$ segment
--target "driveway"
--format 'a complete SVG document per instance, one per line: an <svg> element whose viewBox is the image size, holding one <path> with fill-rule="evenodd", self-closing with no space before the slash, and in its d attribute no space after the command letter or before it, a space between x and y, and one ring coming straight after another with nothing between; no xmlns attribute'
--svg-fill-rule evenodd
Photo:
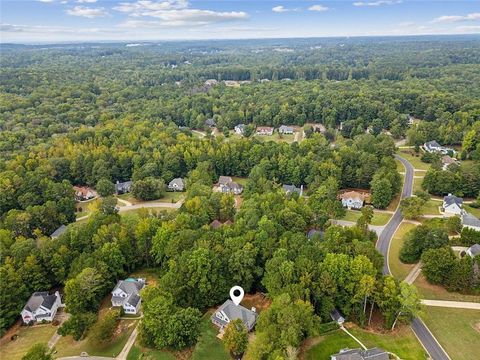
<svg viewBox="0 0 480 360"><path fill-rule="evenodd" d="M422 305L433 306L442 307L467 309L480 310L480 303L474 302L463 302L455 301L433 300L426 300L425 299L421 300Z"/></svg>

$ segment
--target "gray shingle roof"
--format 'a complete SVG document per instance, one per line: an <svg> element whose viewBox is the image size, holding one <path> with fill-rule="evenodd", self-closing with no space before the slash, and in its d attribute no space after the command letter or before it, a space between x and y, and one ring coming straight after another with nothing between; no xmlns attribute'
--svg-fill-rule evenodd
<svg viewBox="0 0 480 360"><path fill-rule="evenodd" d="M63 225L62 225L54 231L50 236L52 238L57 238L63 234L67 229L67 226Z"/></svg>
<svg viewBox="0 0 480 360"><path fill-rule="evenodd" d="M133 182L134 181L128 181L124 182L118 182L115 184L115 188L116 192L120 192L129 191L132 186Z"/></svg>
<svg viewBox="0 0 480 360"><path fill-rule="evenodd" d="M293 185L283 185L283 187L284 191L288 194L290 194L294 192L299 193L297 194L301 195L301 188L297 188L296 186L292 184Z"/></svg>
<svg viewBox="0 0 480 360"><path fill-rule="evenodd" d="M218 182L219 185L226 185L231 182L233 181L231 177L227 176L220 176Z"/></svg>
<svg viewBox="0 0 480 360"><path fill-rule="evenodd" d="M257 313L244 307L241 305L236 305L229 299L222 304L215 312L211 317L213 321L222 325L222 326L226 326L229 321L223 318L223 314L231 321L237 319L241 319L243 323L244 323L248 330L251 330L255 324L258 317ZM219 314L219 316L216 315Z"/></svg>
<svg viewBox="0 0 480 360"><path fill-rule="evenodd" d="M480 228L480 221L478 218L471 214L466 212L462 214L462 224L464 225L478 227Z"/></svg>
<svg viewBox="0 0 480 360"><path fill-rule="evenodd" d="M132 293L128 298L126 302L132 306L135 307L137 306L141 298L136 294Z"/></svg>
<svg viewBox="0 0 480 360"><path fill-rule="evenodd" d="M135 281L119 280L113 291L114 291L119 288L123 291L128 294L136 294L138 295L140 291L145 285L145 283L139 281Z"/></svg>
<svg viewBox="0 0 480 360"><path fill-rule="evenodd" d="M455 203L456 204L460 206L463 204L463 198L461 198L451 194L448 194L450 195L444 197L444 204L448 206L449 206Z"/></svg>
<svg viewBox="0 0 480 360"><path fill-rule="evenodd" d="M177 187L183 189L184 187L184 183L182 178L176 178L171 181L170 182L168 186L170 187L174 187L172 186L177 185Z"/></svg>
<svg viewBox="0 0 480 360"><path fill-rule="evenodd" d="M433 141L426 142L426 144L425 145L430 148L431 147L441 147L441 145L435 140L431 140Z"/></svg>
<svg viewBox="0 0 480 360"><path fill-rule="evenodd" d="M339 360L389 360L389 356L388 353L381 349L377 348L373 348L365 350L359 349L343 349L337 354L332 355L332 358Z"/></svg>
<svg viewBox="0 0 480 360"><path fill-rule="evenodd" d="M469 249L473 256L476 256L480 254L480 244L475 244L473 245L469 248Z"/></svg>
<svg viewBox="0 0 480 360"><path fill-rule="evenodd" d="M216 124L213 118L208 118L210 119L205 120L205 125L212 127L217 125Z"/></svg>
<svg viewBox="0 0 480 360"><path fill-rule="evenodd" d="M49 293L47 292L36 292L32 294L24 308L25 309L32 312L36 310L41 306L42 306L49 310L51 309L57 298L55 294L49 295Z"/></svg>

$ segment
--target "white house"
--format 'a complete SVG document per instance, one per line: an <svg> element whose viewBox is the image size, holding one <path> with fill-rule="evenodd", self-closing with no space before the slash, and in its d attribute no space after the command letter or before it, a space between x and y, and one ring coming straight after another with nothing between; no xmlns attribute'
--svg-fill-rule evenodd
<svg viewBox="0 0 480 360"><path fill-rule="evenodd" d="M462 224L464 228L468 228L472 230L479 231L480 231L480 220L476 217L473 215L464 211L461 218Z"/></svg>
<svg viewBox="0 0 480 360"><path fill-rule="evenodd" d="M243 135L245 130L246 125L244 124L239 124L234 127L235 134L236 132L239 135Z"/></svg>
<svg viewBox="0 0 480 360"><path fill-rule="evenodd" d="M293 134L294 130L293 127L284 125L281 125L279 128L279 133L282 134Z"/></svg>
<svg viewBox="0 0 480 360"><path fill-rule="evenodd" d="M424 150L430 153L433 153L438 152L446 155L447 154L450 152L456 153L455 152L453 149L441 146L436 140L434 140L424 143Z"/></svg>
<svg viewBox="0 0 480 360"><path fill-rule="evenodd" d="M241 305L235 305L232 300L229 299L219 307L211 317L211 321L222 330L227 326L230 321L238 319L241 319L248 331L252 330L257 320L258 315L253 307L251 311Z"/></svg>
<svg viewBox="0 0 480 360"><path fill-rule="evenodd" d="M184 191L185 188L184 183L182 178L174 178L168 185L168 189L171 191Z"/></svg>
<svg viewBox="0 0 480 360"><path fill-rule="evenodd" d="M339 195L340 200L341 199L343 207L345 207L349 209L360 209L362 208L364 203L365 197L364 195L358 192L354 191L349 191Z"/></svg>
<svg viewBox="0 0 480 360"><path fill-rule="evenodd" d="M56 293L50 295L48 292L37 292L33 293L24 307L21 313L22 319L25 324L46 321L50 322L53 321L58 309L61 305L61 299L60 295L58 291L54 292Z"/></svg>
<svg viewBox="0 0 480 360"><path fill-rule="evenodd" d="M459 197L457 197L451 194L448 194L448 196L445 196L443 201L442 208L444 213L446 214L461 215L463 211L462 207L463 203L463 199Z"/></svg>
<svg viewBox="0 0 480 360"><path fill-rule="evenodd" d="M112 292L112 297L111 302L113 307L122 307L127 314L137 314L140 308L141 302L140 292L145 285L145 279L139 278L138 279L132 278L127 279L118 281L115 287Z"/></svg>

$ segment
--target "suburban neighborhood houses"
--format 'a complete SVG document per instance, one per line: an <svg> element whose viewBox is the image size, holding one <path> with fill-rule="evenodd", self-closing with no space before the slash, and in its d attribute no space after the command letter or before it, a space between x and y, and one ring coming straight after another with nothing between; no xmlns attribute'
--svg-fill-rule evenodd
<svg viewBox="0 0 480 360"><path fill-rule="evenodd" d="M54 294L50 294L47 292L37 292L33 293L24 307L21 313L22 319L24 324L29 324L37 322L49 322L53 321L58 309L61 305L61 299L60 295L57 290Z"/></svg>
<svg viewBox="0 0 480 360"><path fill-rule="evenodd" d="M361 209L363 206L366 196L365 194L355 191L350 191L346 192L343 192L345 193L339 195L340 200L341 199L343 207L345 207L349 209Z"/></svg>
<svg viewBox="0 0 480 360"><path fill-rule="evenodd" d="M257 135L266 136L272 136L274 131L274 128L272 127L260 126L256 128L256 133Z"/></svg>
<svg viewBox="0 0 480 360"><path fill-rule="evenodd" d="M423 146L424 150L430 153L440 153L446 155L450 153L453 154L456 152L453 149L446 147L440 145L436 140L431 140L433 141L426 142Z"/></svg>
<svg viewBox="0 0 480 360"><path fill-rule="evenodd" d="M85 201L87 201L93 199L98 196L96 192L92 189L88 187L82 186L73 186L73 187L75 194L75 199L80 202Z"/></svg>
<svg viewBox="0 0 480 360"><path fill-rule="evenodd" d="M456 215L461 215L463 210L462 207L463 203L463 199L454 195L450 194L448 194L448 195L444 197L442 207L443 211L445 214Z"/></svg>
<svg viewBox="0 0 480 360"><path fill-rule="evenodd" d="M131 192L132 184L133 186L133 181L129 181L123 182L117 181L115 184L115 193L118 195L127 193Z"/></svg>
<svg viewBox="0 0 480 360"><path fill-rule="evenodd" d="M218 181L217 186L219 190L220 191L224 193L231 193L235 195L240 195L243 191L243 186L239 184L236 182L234 182L232 178L228 176L220 176Z"/></svg>
<svg viewBox="0 0 480 360"><path fill-rule="evenodd" d="M141 303L140 291L144 288L146 284L145 279L140 278L136 279L130 278L125 280L119 280L116 285L112 292L112 296L111 300L112 306L117 307L122 307L126 314L137 314L139 311Z"/></svg>

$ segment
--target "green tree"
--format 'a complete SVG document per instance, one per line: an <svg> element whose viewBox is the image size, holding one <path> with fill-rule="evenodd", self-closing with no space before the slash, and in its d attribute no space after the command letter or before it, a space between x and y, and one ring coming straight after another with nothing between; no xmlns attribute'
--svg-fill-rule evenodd
<svg viewBox="0 0 480 360"><path fill-rule="evenodd" d="M75 277L67 281L65 285L65 302L69 313L77 314L97 308L105 288L105 281L100 273L94 268L85 268Z"/></svg>
<svg viewBox="0 0 480 360"><path fill-rule="evenodd" d="M91 329L91 338L95 342L102 344L108 343L112 339L119 320L119 316L120 314L118 310L110 310L103 314L102 316Z"/></svg>
<svg viewBox="0 0 480 360"><path fill-rule="evenodd" d="M424 252L421 257L423 265L422 266L422 272L430 283L443 285L447 283L450 278L451 274L455 267L456 263L456 258L451 248L447 247L443 247L436 249L430 249Z"/></svg>
<svg viewBox="0 0 480 360"><path fill-rule="evenodd" d="M151 177L147 177L146 179L140 180L135 181L132 186L132 193L135 198L146 201L149 200L153 200L161 198L165 193L166 189L166 185L162 179L158 179Z"/></svg>
<svg viewBox="0 0 480 360"><path fill-rule="evenodd" d="M246 349L248 344L248 332L246 328L241 319L237 319L230 322L225 329L224 334L222 339L226 347L234 357L238 357L242 355Z"/></svg>
<svg viewBox="0 0 480 360"><path fill-rule="evenodd" d="M115 186L110 180L103 178L97 182L96 186L96 190L101 197L103 197L112 196L115 192Z"/></svg>
<svg viewBox="0 0 480 360"><path fill-rule="evenodd" d="M52 351L48 348L49 347L45 344L38 343L38 344L33 345L28 351L22 358L22 360L53 360L53 356Z"/></svg>
<svg viewBox="0 0 480 360"><path fill-rule="evenodd" d="M66 336L71 335L74 340L78 341L83 338L93 324L95 323L97 316L95 313L87 312L83 312L85 313L74 314L69 317L61 326L58 330L58 333L62 336Z"/></svg>
<svg viewBox="0 0 480 360"><path fill-rule="evenodd" d="M383 209L387 207L393 197L393 192L392 187L388 179L382 178L372 180L371 184L372 202L373 206L377 208Z"/></svg>
<svg viewBox="0 0 480 360"><path fill-rule="evenodd" d="M404 199L403 199L400 204L400 208L403 216L408 219L415 219L419 218L422 214L423 210L423 207L426 201L419 197L409 197Z"/></svg>

